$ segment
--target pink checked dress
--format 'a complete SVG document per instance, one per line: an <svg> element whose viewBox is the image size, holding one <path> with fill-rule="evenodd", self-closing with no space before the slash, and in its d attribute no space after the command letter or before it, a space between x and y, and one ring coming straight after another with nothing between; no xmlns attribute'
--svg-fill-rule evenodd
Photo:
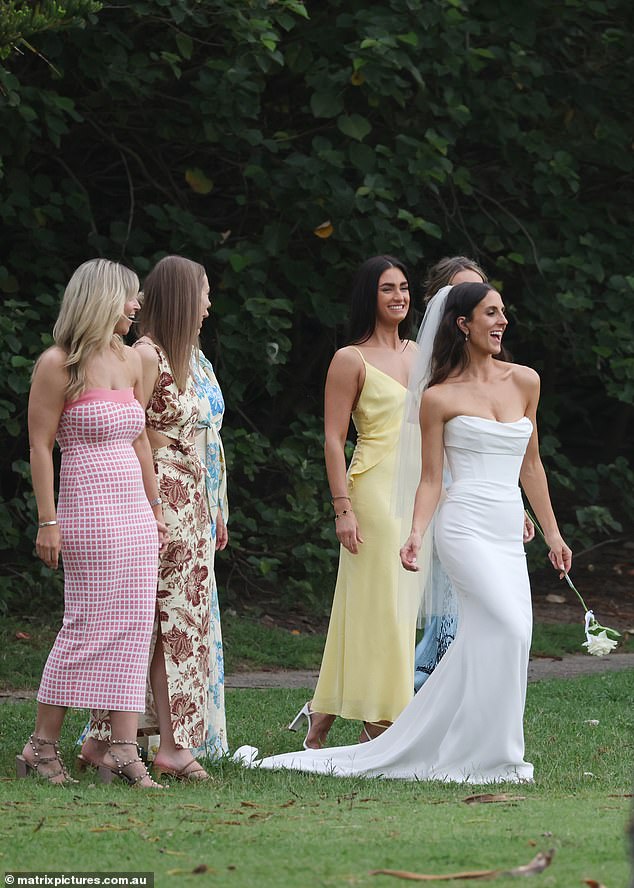
<svg viewBox="0 0 634 888"><path fill-rule="evenodd" d="M57 706L143 712L145 705L145 686L156 599L158 540L156 523L144 490L140 465L132 444L145 427L144 410L135 398L132 390L89 389L64 408L56 435L62 453L57 518L61 532L65 607L63 625L49 654L38 693L38 702Z"/></svg>

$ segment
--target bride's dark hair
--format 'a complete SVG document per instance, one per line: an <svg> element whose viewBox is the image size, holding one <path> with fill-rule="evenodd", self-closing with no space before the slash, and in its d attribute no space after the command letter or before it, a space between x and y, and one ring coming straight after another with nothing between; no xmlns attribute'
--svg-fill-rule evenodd
<svg viewBox="0 0 634 888"><path fill-rule="evenodd" d="M493 288L487 283L468 282L453 286L448 294L443 316L440 322L434 341L432 356L431 376L428 387L444 382L448 377L456 371L460 372L466 368L469 362L464 336L457 324L457 318L464 317L470 321L474 309ZM493 356L496 360L509 361L510 356L503 346L500 353Z"/></svg>
<svg viewBox="0 0 634 888"><path fill-rule="evenodd" d="M383 272L391 268L398 268L407 280L410 291L410 302L407 314L403 321L399 324L399 334L402 339L408 338L411 332L411 319L413 311L413 296L411 292L411 282L406 266L399 260L389 255L379 255L367 259L358 269L352 284L350 314L347 339L349 344L361 344L369 339L374 331L376 324L377 305L379 280Z"/></svg>

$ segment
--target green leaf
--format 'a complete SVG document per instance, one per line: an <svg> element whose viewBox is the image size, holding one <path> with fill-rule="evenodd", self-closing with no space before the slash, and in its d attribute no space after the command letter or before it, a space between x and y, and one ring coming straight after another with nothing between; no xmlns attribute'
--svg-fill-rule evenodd
<svg viewBox="0 0 634 888"><path fill-rule="evenodd" d="M340 130L346 135L356 140L361 141L371 132L372 127L368 120L360 115L356 114L350 115L343 115L339 117L337 123Z"/></svg>
<svg viewBox="0 0 634 888"><path fill-rule="evenodd" d="M193 46L193 39L188 35L180 32L176 34L175 40L181 56L186 60L190 60L192 56Z"/></svg>
<svg viewBox="0 0 634 888"><path fill-rule="evenodd" d="M343 103L340 95L330 91L314 92L310 100L311 110L315 117L322 118L331 118L337 116L341 111L343 107Z"/></svg>

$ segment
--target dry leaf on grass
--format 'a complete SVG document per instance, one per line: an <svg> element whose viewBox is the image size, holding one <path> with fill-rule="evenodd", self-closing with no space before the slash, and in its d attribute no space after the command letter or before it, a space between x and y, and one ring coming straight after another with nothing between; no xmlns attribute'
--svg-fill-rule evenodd
<svg viewBox="0 0 634 888"><path fill-rule="evenodd" d="M460 880L479 880L494 879L500 877L531 876L540 873L550 865L554 855L554 848L547 852L539 852L528 864L519 866L509 870L502 870L498 869L462 872L445 874L421 874L408 871L381 869L370 871L370 875L387 875L406 880L422 882Z"/></svg>
<svg viewBox="0 0 634 888"><path fill-rule="evenodd" d="M527 797L513 795L506 793L499 793L495 794L491 793L483 793L469 796L462 800L467 804L486 803L500 803L520 801L525 800Z"/></svg>
<svg viewBox="0 0 634 888"><path fill-rule="evenodd" d="M172 876L176 876L194 874L205 874L203 873L215 874L216 870L204 864L200 864L191 870L180 868L167 870L167 875Z"/></svg>
<svg viewBox="0 0 634 888"><path fill-rule="evenodd" d="M605 886L601 883L597 882L596 880L590 879L585 879L587 880L583 880L583 884L587 885L590 888L605 888Z"/></svg>
<svg viewBox="0 0 634 888"><path fill-rule="evenodd" d="M107 824L100 827L90 829L90 831L95 833L111 831L128 831L129 827L124 827L116 826L111 824Z"/></svg>

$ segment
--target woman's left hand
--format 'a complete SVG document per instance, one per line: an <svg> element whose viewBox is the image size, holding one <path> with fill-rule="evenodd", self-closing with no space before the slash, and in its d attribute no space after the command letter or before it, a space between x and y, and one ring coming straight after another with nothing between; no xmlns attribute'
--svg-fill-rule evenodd
<svg viewBox="0 0 634 888"><path fill-rule="evenodd" d="M216 523L216 551L221 551L225 549L228 543L228 530L223 517L219 509L217 514Z"/></svg>
<svg viewBox="0 0 634 888"><path fill-rule="evenodd" d="M546 542L549 547L549 552L548 556L554 568L560 572L559 578L562 579L570 570L572 562L572 552L563 539L559 534L554 534L546 537Z"/></svg>
<svg viewBox="0 0 634 888"><path fill-rule="evenodd" d="M535 527L533 523L526 513L524 513L523 541L523 542L527 543L533 540L535 536Z"/></svg>
<svg viewBox="0 0 634 888"><path fill-rule="evenodd" d="M412 572L416 572L420 570L417 560L417 556L420 550L422 542L421 534L416 532L412 531L407 540L400 550L400 557L402 566L407 570Z"/></svg>
<svg viewBox="0 0 634 888"><path fill-rule="evenodd" d="M157 526L159 541L159 551L163 550L169 541L169 535L167 526L163 514L160 503L152 508Z"/></svg>

